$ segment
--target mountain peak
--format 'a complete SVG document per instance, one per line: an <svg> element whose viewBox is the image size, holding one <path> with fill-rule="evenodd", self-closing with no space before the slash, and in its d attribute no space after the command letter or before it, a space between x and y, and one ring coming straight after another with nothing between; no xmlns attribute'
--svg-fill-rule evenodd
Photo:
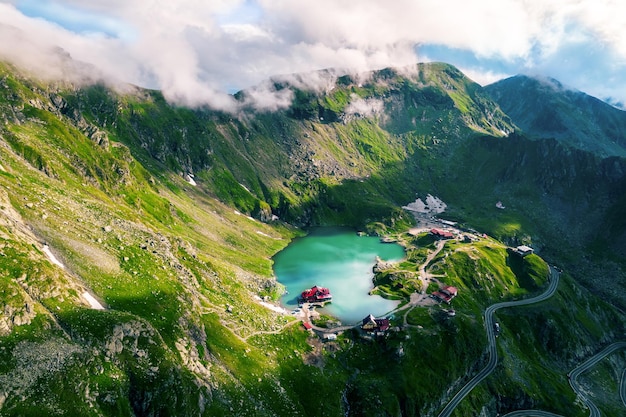
<svg viewBox="0 0 626 417"><path fill-rule="evenodd" d="M592 152L601 156L626 156L626 113L596 98L566 86L556 79L547 77L543 78L524 75L517 75L486 86L485 90L528 136L536 138L554 138L568 146Z"/></svg>

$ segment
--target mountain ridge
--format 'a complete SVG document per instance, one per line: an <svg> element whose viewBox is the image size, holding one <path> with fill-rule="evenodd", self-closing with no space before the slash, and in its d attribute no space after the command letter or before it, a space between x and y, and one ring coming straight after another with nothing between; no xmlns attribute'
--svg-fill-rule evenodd
<svg viewBox="0 0 626 417"><path fill-rule="evenodd" d="M617 241L625 229L617 222L622 204L611 199L623 188L624 161L569 148L554 140L530 141L483 91L455 68L445 64L422 64L410 78L391 68L373 74L369 83L340 77L329 93L282 85L293 92L294 104L286 109L236 115L169 105L158 91L139 90L127 95L100 86L53 85L30 79L8 65L0 68L0 145L2 209L9 221L0 222L0 296L4 304L0 352L0 412L9 415L47 414L106 415L346 415L432 415L444 405L451 391L479 368L484 347L482 313L487 305L504 298L527 296L541 287L546 264L539 256L516 259L504 245L531 244L567 269L558 294L543 308L524 312L517 318L503 317L503 342L524 361L512 365L520 381L511 380L504 369L497 369L490 384L473 393L459 411L468 414L504 412L530 405L582 417L564 375L580 360L623 333L624 315L598 296L607 282L618 283L624 267L615 259L614 276L592 286L579 271L604 278L601 250L609 248L618 256L621 245L595 239L596 251L583 256L595 226L606 223ZM448 217L496 237L476 243L447 242L431 266L462 291L455 301L456 318L450 319L441 307L413 309L386 339L372 342L348 331L335 343L323 344L300 328L292 317L279 315L257 303L256 297L274 300L282 289L273 276L270 258L310 225L345 225L374 234L393 236L407 246L407 258L388 279L388 290L406 299L421 262L435 246L431 236L406 233L414 219L398 207L425 193L438 194L449 206ZM105 310L91 309L84 291L101 300ZM574 223L586 209L594 212L585 228ZM535 387L538 369L550 390ZM619 294L607 294L605 298L619 306ZM617 370L625 361L618 357L610 368ZM51 262L48 249L64 267ZM544 161L559 161L553 171ZM494 206L501 199L507 209Z"/></svg>
<svg viewBox="0 0 626 417"><path fill-rule="evenodd" d="M528 136L538 138L554 138L569 146L596 153L601 156L626 156L626 143L624 139L626 131L626 113L599 99L578 91L568 89L556 80L550 79L544 80L523 75L517 75L486 86L485 90L516 123Z"/></svg>

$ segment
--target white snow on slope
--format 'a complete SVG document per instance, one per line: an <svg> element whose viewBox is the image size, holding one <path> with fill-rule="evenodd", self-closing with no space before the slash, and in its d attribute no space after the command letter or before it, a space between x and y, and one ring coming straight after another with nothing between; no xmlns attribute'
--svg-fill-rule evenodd
<svg viewBox="0 0 626 417"><path fill-rule="evenodd" d="M57 259L51 251L48 245L47 244L43 246L43 252L47 255L49 259L53 264L58 266L63 269L65 268L63 264Z"/></svg>
<svg viewBox="0 0 626 417"><path fill-rule="evenodd" d="M426 213L439 214L444 212L447 206L444 202L437 197L428 194L426 198L426 202L424 202L419 198L414 202L411 203L406 206L403 206L404 209L421 213Z"/></svg>
<svg viewBox="0 0 626 417"><path fill-rule="evenodd" d="M82 297L88 302L92 309L100 310L104 310L105 308L88 292L86 291L82 293Z"/></svg>

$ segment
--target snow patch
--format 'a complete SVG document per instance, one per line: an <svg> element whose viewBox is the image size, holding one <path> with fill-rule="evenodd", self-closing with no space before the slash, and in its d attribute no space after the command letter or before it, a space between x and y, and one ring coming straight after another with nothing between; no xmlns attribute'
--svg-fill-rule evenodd
<svg viewBox="0 0 626 417"><path fill-rule="evenodd" d="M186 174L185 176L185 180L190 184L194 186L198 185L197 184L194 179L194 175L192 174Z"/></svg>
<svg viewBox="0 0 626 417"><path fill-rule="evenodd" d="M43 247L43 252L47 255L49 259L53 264L58 266L63 269L66 267L54 256L54 255L47 244L46 243Z"/></svg>
<svg viewBox="0 0 626 417"><path fill-rule="evenodd" d="M262 236L276 240L283 240L279 237L274 237L266 233L257 230L256 233Z"/></svg>
<svg viewBox="0 0 626 417"><path fill-rule="evenodd" d="M425 203L420 197L414 202L402 207L407 210L416 212L420 213L424 213L439 214L444 212L447 206L444 202L437 197L427 194Z"/></svg>
<svg viewBox="0 0 626 417"><path fill-rule="evenodd" d="M254 296L254 297L262 306L280 314L289 314L287 310L285 308L263 301L262 300L259 296Z"/></svg>
<svg viewBox="0 0 626 417"><path fill-rule="evenodd" d="M93 296L88 292L86 291L82 293L82 297L88 302L92 309L99 310L104 310L105 308L96 300L94 296Z"/></svg>
<svg viewBox="0 0 626 417"><path fill-rule="evenodd" d="M256 219L252 218L254 217L248 216L244 216L248 219L252 221L256 222ZM242 213L236 210L234 210L234 213L237 215L242 215Z"/></svg>

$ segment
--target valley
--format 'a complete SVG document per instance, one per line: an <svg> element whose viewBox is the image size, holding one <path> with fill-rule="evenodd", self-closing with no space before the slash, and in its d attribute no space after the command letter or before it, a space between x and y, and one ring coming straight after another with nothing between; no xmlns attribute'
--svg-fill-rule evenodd
<svg viewBox="0 0 626 417"><path fill-rule="evenodd" d="M543 138L537 131L527 136L487 91L447 63L417 64L411 73L387 69L360 76L319 73L333 88L313 92L285 82L273 86L294 98L288 108L262 112L243 107L238 114L169 105L160 92L133 87L121 93L101 84L83 86L45 81L3 62L0 74L0 415L187 416L370 416L503 415L531 409L572 417L589 415L576 392L588 393L603 416L620 415L625 408L618 395L626 359L624 349L616 350L589 370L575 374L579 390L573 391L566 375L605 348L624 340L624 201L626 162L622 157L564 145L567 137ZM339 226L402 244L406 255L401 261L382 264L374 276L373 292L399 301L384 337L363 338L358 328L324 342L304 329L296 317L274 310L285 288L276 281L273 257L316 226ZM439 210L445 201L445 219L462 232L458 239L442 240L427 231L447 228L430 217L413 217L426 206ZM417 299L447 288L458 290L454 295L418 305ZM521 258L508 248L529 245L536 252ZM325 329L336 319L322 315L314 323ZM453 410L446 407L459 391L465 394ZM356 104L373 106L377 112L355 112ZM500 332L495 344L492 319L497 316ZM562 272L549 274L549 265L558 265Z"/></svg>

